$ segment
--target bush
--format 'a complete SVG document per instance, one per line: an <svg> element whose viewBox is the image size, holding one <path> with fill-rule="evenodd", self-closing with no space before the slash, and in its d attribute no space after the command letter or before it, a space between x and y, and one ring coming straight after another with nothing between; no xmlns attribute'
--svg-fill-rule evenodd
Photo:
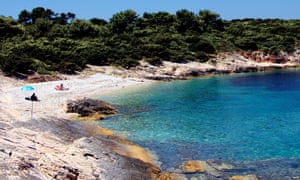
<svg viewBox="0 0 300 180"><path fill-rule="evenodd" d="M33 59L32 61L31 68L32 69L36 71L37 73L42 74L52 74L50 70L51 68L51 66L37 59Z"/></svg>
<svg viewBox="0 0 300 180"><path fill-rule="evenodd" d="M146 58L145 61L152 65L157 66L158 66L162 65L162 61L161 58L155 56L155 57L150 58Z"/></svg>
<svg viewBox="0 0 300 180"><path fill-rule="evenodd" d="M119 61L114 61L113 65L120 66L121 66L127 69L132 68L130 67L134 67L140 64L139 63L137 60L136 60L130 57L124 57L124 58L117 60Z"/></svg>
<svg viewBox="0 0 300 180"><path fill-rule="evenodd" d="M11 54L7 56L1 56L0 59L1 64L0 66L2 71L7 74L12 75L13 75L17 73L21 73L28 74L32 72L32 70L35 71L35 69L31 69L32 60L26 57L22 57L14 55L15 54Z"/></svg>
<svg viewBox="0 0 300 180"><path fill-rule="evenodd" d="M209 60L209 56L204 52L199 51L198 53L197 51L196 59L197 57L197 61L203 63L203 62L207 62Z"/></svg>
<svg viewBox="0 0 300 180"><path fill-rule="evenodd" d="M200 51L202 51L208 53L215 53L216 51L216 50L212 44L207 40L203 38L199 37L191 37L187 39L187 42L190 44L189 47L190 50L195 52Z"/></svg>
<svg viewBox="0 0 300 180"><path fill-rule="evenodd" d="M249 50L254 51L258 50L257 44L253 41L248 39L239 39L238 41L237 39L234 43L236 46L243 50Z"/></svg>
<svg viewBox="0 0 300 180"><path fill-rule="evenodd" d="M87 63L95 65L108 65L107 56L108 50L104 50L106 49L103 47L91 46L89 46L83 49L80 49L76 51L80 57L85 59Z"/></svg>
<svg viewBox="0 0 300 180"><path fill-rule="evenodd" d="M76 71L81 71L82 69L81 67L74 63L70 62L63 62L59 63L57 68L60 73L71 74L76 74Z"/></svg>
<svg viewBox="0 0 300 180"><path fill-rule="evenodd" d="M280 51L281 50L276 47L274 46L270 48L268 52L268 54L272 55L276 55L276 57L279 53Z"/></svg>

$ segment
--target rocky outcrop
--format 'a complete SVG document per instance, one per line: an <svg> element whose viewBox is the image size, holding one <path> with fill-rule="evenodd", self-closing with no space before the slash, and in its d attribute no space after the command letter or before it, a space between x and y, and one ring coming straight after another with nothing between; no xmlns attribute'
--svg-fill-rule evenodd
<svg viewBox="0 0 300 180"><path fill-rule="evenodd" d="M256 62L268 62L278 64L282 64L287 62L290 61L290 60L286 54L274 55L265 55L261 52L257 52L255 51L253 52L241 52L241 54L244 58L249 59Z"/></svg>
<svg viewBox="0 0 300 180"><path fill-rule="evenodd" d="M44 119L35 119L23 122L16 122L11 124L0 119L0 141L1 145L0 152L0 179L41 179L45 180L56 179L77 179L81 180L112 179L155 179L159 176L160 170L158 167L148 162L144 162L140 157L139 159L135 151L135 157L131 157L132 149L133 145L129 146L125 143L116 140L110 136L104 136L99 134L96 125L86 122L52 118L49 117Z"/></svg>
<svg viewBox="0 0 300 180"><path fill-rule="evenodd" d="M61 80L65 80L67 79L61 76L55 75L41 75L35 74L37 75L32 75L27 77L26 80L27 82L32 83L44 82L53 81Z"/></svg>
<svg viewBox="0 0 300 180"><path fill-rule="evenodd" d="M261 52L243 52L221 53L217 55L211 57L209 61L205 63L196 62L178 63L171 62L165 61L159 66L155 66L148 63L142 60L139 65L128 70L122 69L123 70L117 69L109 72L103 69L104 72L108 72L112 75L121 75L128 78L141 78L155 80L162 80L169 81L167 80L187 79L191 77L196 77L214 74L222 74L235 73L248 72L265 71L274 69L278 69L295 67L299 67L300 63L300 50L299 50L292 54L288 54L284 53L277 56L265 55Z"/></svg>
<svg viewBox="0 0 300 180"><path fill-rule="evenodd" d="M112 115L117 113L117 110L112 107L109 103L102 101L93 99L85 98L84 99L76 100L68 100L65 104L65 112L70 113L76 113L80 115L80 117L85 117L85 119L89 119L96 120L102 119L109 115Z"/></svg>

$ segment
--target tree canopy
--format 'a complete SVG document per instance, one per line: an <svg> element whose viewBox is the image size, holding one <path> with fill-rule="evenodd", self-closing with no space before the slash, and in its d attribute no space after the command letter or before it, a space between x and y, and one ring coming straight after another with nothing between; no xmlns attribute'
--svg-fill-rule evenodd
<svg viewBox="0 0 300 180"><path fill-rule="evenodd" d="M235 51L250 51L259 50L269 54L275 54L280 51L292 52L299 45L300 39L299 29L300 25L300 20L264 19L250 19L222 20L219 14L208 10L201 10L196 14L185 9L178 10L174 15L167 12L145 13L140 17L134 10L127 10L116 13L107 21L100 18L93 18L89 20L75 19L76 15L70 12L64 13L57 13L52 10L41 7L36 7L30 11L26 10L21 11L17 20L7 17L0 17L0 38L1 42L0 55L0 69L8 74L36 72L41 73L52 73L56 71L67 73L71 73L82 70L87 64L102 65L116 65L128 68L137 65L140 60L145 60L152 64L159 65L163 60L177 62L197 61L202 62L209 60L210 55L220 52Z"/></svg>

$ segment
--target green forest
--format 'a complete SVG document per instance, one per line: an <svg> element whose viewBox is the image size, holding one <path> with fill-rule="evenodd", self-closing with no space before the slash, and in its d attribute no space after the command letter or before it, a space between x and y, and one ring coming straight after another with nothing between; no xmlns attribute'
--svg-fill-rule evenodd
<svg viewBox="0 0 300 180"><path fill-rule="evenodd" d="M22 10L16 19L4 16L0 16L0 38L1 42L0 55L0 69L8 75L14 75L18 73L29 74L33 73L50 74L57 72L71 74L84 69L87 64L120 66L128 68L138 65L139 61L143 60L158 66L163 61L169 61L183 63L190 61L207 62L215 53L238 51L254 51L258 50L268 54L277 55L280 51L291 52L300 44L300 20L264 19L245 19L223 20L220 15L209 10L201 10L196 14L185 9L178 10L174 15L167 12L146 13L139 15L133 10L127 10L116 13L107 21L100 18L94 18L87 20L78 19L75 14L70 12L58 13L42 7L37 7L31 10Z"/></svg>

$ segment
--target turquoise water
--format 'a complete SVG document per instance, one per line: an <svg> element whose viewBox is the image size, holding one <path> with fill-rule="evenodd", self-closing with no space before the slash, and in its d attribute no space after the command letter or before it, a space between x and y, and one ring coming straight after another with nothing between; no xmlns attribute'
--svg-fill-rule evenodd
<svg viewBox="0 0 300 180"><path fill-rule="evenodd" d="M241 163L247 162L248 164L275 160L299 162L300 150L300 70L286 70L284 71L274 71L266 73L255 73L208 77L181 81L159 82L152 85L120 92L99 98L113 104L119 110L119 114L100 122L100 125L109 128L132 141L156 152L162 164L163 169L177 166L185 160L194 159L205 160L209 159Z"/></svg>

